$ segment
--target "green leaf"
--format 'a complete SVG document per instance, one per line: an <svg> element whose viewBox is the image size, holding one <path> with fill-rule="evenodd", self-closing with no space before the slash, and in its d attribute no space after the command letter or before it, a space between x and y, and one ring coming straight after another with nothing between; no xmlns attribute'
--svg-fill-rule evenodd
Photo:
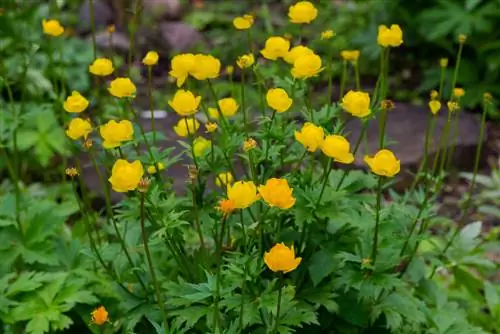
<svg viewBox="0 0 500 334"><path fill-rule="evenodd" d="M36 334L42 334L48 332L49 332L49 321L46 317L41 314L36 314L28 323L26 329L27 333Z"/></svg>
<svg viewBox="0 0 500 334"><path fill-rule="evenodd" d="M484 291L485 297L488 307L493 314L494 311L500 303L500 298L498 293L494 285L488 281L484 281Z"/></svg>
<svg viewBox="0 0 500 334"><path fill-rule="evenodd" d="M311 259L311 263L309 266L309 274L314 286L317 286L322 280L333 272L338 265L335 262L331 254L325 250L321 250L315 253L314 253Z"/></svg>
<svg viewBox="0 0 500 334"><path fill-rule="evenodd" d="M452 267L452 272L453 272L456 284L461 285L467 288L468 292L477 300L484 300L480 292L483 287L482 280L474 275L465 268L460 266Z"/></svg>
<svg viewBox="0 0 500 334"><path fill-rule="evenodd" d="M19 132L18 136L18 140L17 144L19 149L22 150L26 150L34 146L38 139L38 133L34 131L30 130L26 130L26 131Z"/></svg>

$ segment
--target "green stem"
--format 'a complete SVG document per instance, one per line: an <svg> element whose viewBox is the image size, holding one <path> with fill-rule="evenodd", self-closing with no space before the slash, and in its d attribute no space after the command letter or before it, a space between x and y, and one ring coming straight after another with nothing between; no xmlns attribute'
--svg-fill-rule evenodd
<svg viewBox="0 0 500 334"><path fill-rule="evenodd" d="M127 60L128 65L127 74L130 75L130 73L132 66L133 54L135 46L135 37L137 28L139 24L140 15L140 11L142 7L142 0L136 0L136 4L134 14L131 20L130 25L130 35L129 37L130 41L130 45L128 53L128 62Z"/></svg>
<svg viewBox="0 0 500 334"><path fill-rule="evenodd" d="M90 22L91 28L91 32L93 51L93 58L96 59L97 55L96 32L95 34L95 19L94 4L94 0L90 0L89 2Z"/></svg>
<svg viewBox="0 0 500 334"><path fill-rule="evenodd" d="M368 120L362 120L363 124L361 129L360 134L356 143L353 151L353 155L356 156L356 154L364 137L367 130L369 124ZM341 178L336 188L336 191L338 191L342 185L344 181L350 170L349 169L345 169Z"/></svg>
<svg viewBox="0 0 500 334"><path fill-rule="evenodd" d="M276 314L275 325L273 333L276 334L278 333L279 324L281 307L282 294L283 286L284 276L281 272L280 276L279 285L278 298L277 303Z"/></svg>
<svg viewBox="0 0 500 334"><path fill-rule="evenodd" d="M198 206L196 200L196 198L195 187L193 183L192 188L192 199L193 209L195 217L195 224L198 235L203 252L205 252L206 248L206 247L202 231L199 217Z"/></svg>
<svg viewBox="0 0 500 334"><path fill-rule="evenodd" d="M270 134L272 126L273 123L276 115L276 111L274 110L270 121L266 132L266 146L264 162L266 162L268 157L270 142ZM264 175L263 176L264 178Z"/></svg>
<svg viewBox="0 0 500 334"><path fill-rule="evenodd" d="M245 71L246 70L242 69L241 84L241 105L243 116L243 125L245 134L247 139L248 139L249 135L248 136L247 117L247 113L245 105Z"/></svg>
<svg viewBox="0 0 500 334"><path fill-rule="evenodd" d="M355 77L356 90L359 91L361 90L360 77L359 70L358 61L356 60L353 65L354 65Z"/></svg>
<svg viewBox="0 0 500 334"><path fill-rule="evenodd" d="M316 203L316 207L319 205L325 190L328 182L329 176L333 168L333 163L331 158L329 158L328 161L328 165L324 171L322 188L321 189L320 194Z"/></svg>
<svg viewBox="0 0 500 334"><path fill-rule="evenodd" d="M153 134L153 145L156 145L156 129L155 122L154 101L153 97L152 80L152 66L148 66L148 94L149 102L151 117L151 127Z"/></svg>
<svg viewBox="0 0 500 334"><path fill-rule="evenodd" d="M345 87L347 79L347 62L345 59L343 62L343 67L341 77L341 82L340 89L339 98L342 99L344 95Z"/></svg>
<svg viewBox="0 0 500 334"><path fill-rule="evenodd" d="M328 107L327 114L329 117L331 108L332 103L333 87L333 48L330 48L330 51L328 55L328 91L327 95L328 99Z"/></svg>
<svg viewBox="0 0 500 334"><path fill-rule="evenodd" d="M378 242L379 229L380 221L381 201L382 197L382 186L383 180L382 176L379 176L378 181L377 191L376 208L376 217L374 233L373 239L371 256L372 264L375 265L376 260L377 256Z"/></svg>
<svg viewBox="0 0 500 334"><path fill-rule="evenodd" d="M217 333L223 328L220 328L220 311L219 307L221 275L222 250L222 246L225 227L227 216L223 215L221 226L219 233L219 239L216 246L217 248L217 261L216 284L216 292L214 300L214 311L213 320L215 328L214 332Z"/></svg>
<svg viewBox="0 0 500 334"><path fill-rule="evenodd" d="M221 110L219 105L217 95L214 88L212 83L210 79L207 79L207 82L213 99L214 99L216 106L217 109L219 113L219 116L221 120L224 127L228 129L229 132L231 132L231 129L229 124Z"/></svg>
<svg viewBox="0 0 500 334"><path fill-rule="evenodd" d="M452 80L451 87L450 100L451 100L453 92L453 89L456 88L456 84L457 82L458 76L461 60L463 48L464 43L460 43L459 46L458 54L457 55L457 59L453 75Z"/></svg>

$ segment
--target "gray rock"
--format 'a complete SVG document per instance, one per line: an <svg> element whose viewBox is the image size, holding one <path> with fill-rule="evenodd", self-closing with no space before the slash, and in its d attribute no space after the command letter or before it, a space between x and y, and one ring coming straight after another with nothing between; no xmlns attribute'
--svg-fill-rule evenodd
<svg viewBox="0 0 500 334"><path fill-rule="evenodd" d="M195 46L203 41L203 35L192 27L182 22L164 22L159 25L159 33L161 36L162 41L166 44L169 49L178 52L183 52L187 51L191 49Z"/></svg>
<svg viewBox="0 0 500 334"><path fill-rule="evenodd" d="M114 51L120 54L126 54L130 47L130 42L128 36L120 32L117 31L113 33L112 38L113 47ZM96 34L96 43L98 48L102 50L109 50L110 46L109 33L106 31L101 31ZM91 40L91 36L89 36L88 39Z"/></svg>
<svg viewBox="0 0 500 334"><path fill-rule="evenodd" d="M161 19L174 20L180 19L182 14L182 8L181 4L179 0L149 0L143 2L144 8L144 14L153 17L157 21Z"/></svg>
<svg viewBox="0 0 500 334"><path fill-rule="evenodd" d="M113 22L114 18L113 11L104 0L93 0L94 12L94 18L95 28L98 29L104 28ZM78 30L85 33L91 31L91 23L90 4L90 0L85 0L80 8L78 24Z"/></svg>

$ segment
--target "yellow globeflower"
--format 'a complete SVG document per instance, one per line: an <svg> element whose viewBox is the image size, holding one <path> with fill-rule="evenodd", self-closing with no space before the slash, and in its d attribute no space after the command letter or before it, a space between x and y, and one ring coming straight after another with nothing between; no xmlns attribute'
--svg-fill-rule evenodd
<svg viewBox="0 0 500 334"><path fill-rule="evenodd" d="M266 184L258 187L258 191L262 198L269 206L273 207L277 207L281 209L289 209L295 204L296 200L292 193L294 188L290 188L286 179L270 178L272 179L267 180Z"/></svg>
<svg viewBox="0 0 500 334"><path fill-rule="evenodd" d="M394 24L389 28L383 24L378 27L378 33L377 42L380 46L385 47L396 47L400 46L403 42L403 33L399 25Z"/></svg>
<svg viewBox="0 0 500 334"><path fill-rule="evenodd" d="M100 134L103 139L103 147L107 149L119 147L123 142L132 140L134 132L133 126L131 122L127 120L122 120L118 122L111 120L105 124L100 126Z"/></svg>
<svg viewBox="0 0 500 334"><path fill-rule="evenodd" d="M199 80L214 79L219 77L220 73L221 65L220 60L216 58L211 55L199 54L194 55L194 64L190 74L196 79Z"/></svg>
<svg viewBox="0 0 500 334"><path fill-rule="evenodd" d="M157 171L157 169L155 165L150 165L152 166L148 166L147 171L150 174L155 174ZM156 164L158 168L159 171L161 171L165 170L165 165L161 162L157 162Z"/></svg>
<svg viewBox="0 0 500 334"><path fill-rule="evenodd" d="M264 261L267 266L271 271L276 272L281 272L286 273L290 272L294 270L298 267L301 262L302 258L300 257L295 257L295 254L293 244L290 248L282 243L279 243L273 246L269 252L265 252Z"/></svg>
<svg viewBox="0 0 500 334"><path fill-rule="evenodd" d="M288 53L290 46L290 41L282 37L278 37L274 36L267 39L265 43L265 46L263 50L261 50L261 54L266 58L270 60L275 60L279 58L284 58Z"/></svg>
<svg viewBox="0 0 500 334"><path fill-rule="evenodd" d="M350 145L346 138L342 136L338 135L329 135L325 137L325 138L321 147L322 152L327 156L331 158L336 162L344 164L350 164L354 161L354 157L350 150Z"/></svg>
<svg viewBox="0 0 500 334"><path fill-rule="evenodd" d="M307 150L311 152L315 152L319 148L320 148L323 143L324 139L324 132L323 128L315 125L312 123L308 122L305 123L300 132L295 131L294 135L296 140L300 142Z"/></svg>
<svg viewBox="0 0 500 334"><path fill-rule="evenodd" d="M248 29L252 26L254 22L254 17L251 15L247 14L239 17L235 17L233 20L233 24L236 29L240 30L244 30Z"/></svg>
<svg viewBox="0 0 500 334"><path fill-rule="evenodd" d="M267 104L278 113L282 113L286 111L292 106L293 100L289 96L285 90L281 88L273 88L267 91L266 98Z"/></svg>
<svg viewBox="0 0 500 334"><path fill-rule="evenodd" d="M177 113L182 116L190 116L196 113L198 109L201 100L201 96L195 96L192 92L184 90L177 90L172 100L168 101L169 106Z"/></svg>
<svg viewBox="0 0 500 334"><path fill-rule="evenodd" d="M462 88L454 88L453 91L453 96L457 98L460 98L464 96L465 94L465 90Z"/></svg>
<svg viewBox="0 0 500 334"><path fill-rule="evenodd" d="M76 140L83 137L85 139L87 138L88 134L92 131L92 127L91 123L87 120L86 120L79 118L73 118L70 122L66 131L66 135L73 140Z"/></svg>
<svg viewBox="0 0 500 334"><path fill-rule="evenodd" d="M148 66L152 66L157 64L159 60L159 54L155 51L149 51L143 59L142 61L144 65Z"/></svg>
<svg viewBox="0 0 500 334"><path fill-rule="evenodd" d="M225 172L218 174L216 177L215 182L218 187L222 187L233 183L234 181L233 175L229 172Z"/></svg>
<svg viewBox="0 0 500 334"><path fill-rule="evenodd" d="M218 102L219 109L221 112L225 117L229 117L234 116L239 108L238 104L234 98L223 98L225 99L220 99Z"/></svg>
<svg viewBox="0 0 500 334"><path fill-rule="evenodd" d="M71 96L68 96L66 100L63 104L63 107L65 111L72 113L80 113L84 111L88 106L89 105L89 101L78 92L77 91L73 91Z"/></svg>
<svg viewBox="0 0 500 334"><path fill-rule="evenodd" d="M321 33L321 40L328 40L334 37L335 36L335 32L333 30L329 29L324 31Z"/></svg>
<svg viewBox="0 0 500 334"><path fill-rule="evenodd" d="M399 173L400 169L400 162L395 156L392 151L386 149L382 149L376 153L374 157L365 156L364 160L369 166L372 172L380 176L392 177Z"/></svg>
<svg viewBox="0 0 500 334"><path fill-rule="evenodd" d="M227 185L227 193L228 199L233 201L235 208L240 209L244 209L250 206L259 199L257 192L257 188L252 181L238 181L231 185Z"/></svg>
<svg viewBox="0 0 500 334"><path fill-rule="evenodd" d="M295 60L294 65L291 71L292 77L299 79L306 79L317 75L323 70L322 65L321 58L317 55L314 54L310 55L304 55L299 57Z"/></svg>
<svg viewBox="0 0 500 334"><path fill-rule="evenodd" d="M114 69L112 62L112 61L106 58L98 58L93 61L93 62L89 67L89 72L95 75L100 76L107 76L113 73Z"/></svg>
<svg viewBox="0 0 500 334"><path fill-rule="evenodd" d="M198 121L194 118L184 118L179 120L177 124L173 127L175 133L181 137L186 137L190 135L192 135L198 130L200 125Z"/></svg>
<svg viewBox="0 0 500 334"><path fill-rule="evenodd" d="M211 141L206 139L202 137L198 137L194 139L193 143L193 147L194 155L197 157L203 155L211 146Z"/></svg>
<svg viewBox="0 0 500 334"><path fill-rule="evenodd" d="M137 160L131 163L122 159L118 159L115 163L112 168L111 176L108 180L111 184L114 191L119 192L127 192L136 189L143 176L144 172L143 166L139 160Z"/></svg>
<svg viewBox="0 0 500 334"><path fill-rule="evenodd" d="M460 109L460 104L455 101L448 101L447 104L447 106L450 112L454 112Z"/></svg>
<svg viewBox="0 0 500 334"><path fill-rule="evenodd" d="M219 205L215 208L219 211L223 213L224 217L226 217L233 212L236 208L233 201L229 199L219 200Z"/></svg>
<svg viewBox="0 0 500 334"><path fill-rule="evenodd" d="M169 73L170 76L176 79L176 83L178 87L181 87L184 83L193 69L195 64L195 56L189 53L187 54L180 54L173 57L171 61L171 70Z"/></svg>
<svg viewBox="0 0 500 334"><path fill-rule="evenodd" d="M240 67L242 69L250 67L254 64L255 60L254 55L251 53L243 55L239 57L238 56L237 62L236 62L239 68Z"/></svg>
<svg viewBox="0 0 500 334"><path fill-rule="evenodd" d="M341 52L341 56L344 60L348 61L353 62L353 63L357 61L360 55L360 51L358 50L344 50L342 51Z"/></svg>
<svg viewBox="0 0 500 334"><path fill-rule="evenodd" d="M104 306L101 306L91 312L91 319L92 323L93 323L100 326L101 325L102 325L108 321L108 313Z"/></svg>
<svg viewBox="0 0 500 334"><path fill-rule="evenodd" d="M300 1L295 4L289 7L288 15L290 22L298 24L307 24L313 21L318 15L318 11L311 2L307 1Z"/></svg>
<svg viewBox="0 0 500 334"><path fill-rule="evenodd" d="M284 60L289 63L293 65L297 59L298 58L305 55L313 55L314 51L311 49L305 46L301 45L294 46L296 47L291 48L289 52L285 55Z"/></svg>
<svg viewBox="0 0 500 334"><path fill-rule="evenodd" d="M42 23L43 30L44 34L46 34L52 36L57 37L63 34L64 32L64 28L60 23L58 20L54 20L53 19L49 20L43 20Z"/></svg>
<svg viewBox="0 0 500 334"><path fill-rule="evenodd" d="M110 94L118 98L125 98L134 97L136 92L136 87L133 83L129 78L120 77L115 79L111 82L109 87L108 90Z"/></svg>
<svg viewBox="0 0 500 334"><path fill-rule="evenodd" d="M429 108L432 114L436 115L441 108L441 104L440 101L436 100L432 100L428 103L429 107Z"/></svg>
<svg viewBox="0 0 500 334"><path fill-rule="evenodd" d="M215 132L217 130L218 126L217 124L212 122L209 122L205 124L206 132L209 133Z"/></svg>
<svg viewBox="0 0 500 334"><path fill-rule="evenodd" d="M243 149L246 153L247 152L253 149L257 146L257 142L252 138L248 138L248 139L244 141L243 145Z"/></svg>
<svg viewBox="0 0 500 334"><path fill-rule="evenodd" d="M359 91L350 91L343 97L341 105L343 109L347 112L356 117L362 118L367 116L371 113L370 106L370 97L368 93Z"/></svg>

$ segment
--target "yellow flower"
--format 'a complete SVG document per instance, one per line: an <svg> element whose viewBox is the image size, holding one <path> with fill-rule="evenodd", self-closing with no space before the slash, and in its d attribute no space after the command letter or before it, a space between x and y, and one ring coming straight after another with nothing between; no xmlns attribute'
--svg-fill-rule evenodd
<svg viewBox="0 0 500 334"><path fill-rule="evenodd" d="M194 139L193 143L193 147L194 155L197 157L203 155L211 146L211 141L206 139L202 137L198 137Z"/></svg>
<svg viewBox="0 0 500 334"><path fill-rule="evenodd" d="M329 135L325 137L325 138L321 147L322 152L326 155L331 158L336 162L344 164L349 164L354 161L354 157L352 153L350 153L350 144L345 137L338 135Z"/></svg>
<svg viewBox="0 0 500 334"><path fill-rule="evenodd" d="M260 53L266 58L270 60L275 60L279 58L284 58L288 53L290 46L290 41L282 37L271 37L266 40L264 49Z"/></svg>
<svg viewBox="0 0 500 334"><path fill-rule="evenodd" d="M311 55L304 55L297 58L294 63L294 67L292 68L291 73L294 78L301 79L306 79L315 76L323 70L322 65L321 58L317 55L313 54Z"/></svg>
<svg viewBox="0 0 500 334"><path fill-rule="evenodd" d="M265 252L264 261L267 266L271 271L276 272L281 272L286 273L290 272L294 270L298 267L301 262L302 258L300 257L295 257L295 253L293 245L290 248L282 243L279 243L273 246L269 252Z"/></svg>
<svg viewBox="0 0 500 334"><path fill-rule="evenodd" d="M152 166L148 166L147 171L150 174L155 174L157 171L157 169L155 165L150 165ZM158 168L159 171L161 171L165 170L165 165L161 162L157 162L156 164Z"/></svg>
<svg viewBox="0 0 500 334"><path fill-rule="evenodd" d="M65 174L72 178L74 178L74 177L79 175L79 174L78 170L74 167L69 167L71 168L66 168L65 170Z"/></svg>
<svg viewBox="0 0 500 334"><path fill-rule="evenodd" d="M171 70L169 73L170 76L176 79L176 83L178 87L182 86L192 70L195 65L195 56L189 53L187 54L180 54L173 57L171 63Z"/></svg>
<svg viewBox="0 0 500 334"><path fill-rule="evenodd" d="M139 160L137 160L131 163L123 159L119 159L113 164L111 176L108 180L111 184L114 191L119 192L127 192L136 189L143 176L144 172L143 166Z"/></svg>
<svg viewBox="0 0 500 334"><path fill-rule="evenodd" d="M307 150L311 152L315 152L323 143L324 139L324 132L323 128L315 125L312 123L308 122L305 123L300 132L295 131L294 135L296 140L300 142Z"/></svg>
<svg viewBox="0 0 500 334"><path fill-rule="evenodd" d="M107 27L107 32L110 34L114 33L116 30L116 28L114 24L112 24Z"/></svg>
<svg viewBox="0 0 500 334"><path fill-rule="evenodd" d="M178 136L182 137L186 137L190 135L192 135L198 130L200 125L198 121L194 118L183 118L178 121L177 125L174 126L173 129Z"/></svg>
<svg viewBox="0 0 500 334"><path fill-rule="evenodd" d="M195 79L200 80L213 79L217 78L220 74L220 70L221 66L220 60L216 58L211 55L199 54L194 55L194 65L190 73Z"/></svg>
<svg viewBox="0 0 500 334"><path fill-rule="evenodd" d="M291 106L294 101L290 98L285 90L281 88L273 88L267 91L266 100L269 107L280 113L287 111Z"/></svg>
<svg viewBox="0 0 500 334"><path fill-rule="evenodd" d="M459 34L458 38L459 42L459 43L463 44L465 43L467 39L467 35L463 34Z"/></svg>
<svg viewBox="0 0 500 334"><path fill-rule="evenodd" d="M383 24L378 27L378 33L377 42L380 46L385 47L396 47L400 46L403 42L403 33L399 25L394 24L389 28Z"/></svg>
<svg viewBox="0 0 500 334"><path fill-rule="evenodd" d="M239 68L240 67L242 69L247 68L253 65L255 61L254 55L251 53L243 55L239 57L238 56L237 62L236 62Z"/></svg>
<svg viewBox="0 0 500 334"><path fill-rule="evenodd" d="M218 187L222 187L233 183L234 181L233 175L229 172L225 172L218 174L216 177L215 182Z"/></svg>
<svg viewBox="0 0 500 334"><path fill-rule="evenodd" d="M136 87L133 83L129 78L119 77L110 82L110 86L108 90L111 94L112 95L118 98L121 98L134 97L136 92Z"/></svg>
<svg viewBox="0 0 500 334"><path fill-rule="evenodd" d="M42 23L43 30L44 34L46 34L52 36L57 37L63 34L64 32L64 28L60 23L58 20L43 20Z"/></svg>
<svg viewBox="0 0 500 334"><path fill-rule="evenodd" d="M248 138L248 139L244 141L243 148L244 151L247 152L255 148L257 145L256 141L252 138Z"/></svg>
<svg viewBox="0 0 500 334"><path fill-rule="evenodd" d="M440 67L445 68L448 66L448 58L441 58L440 61Z"/></svg>
<svg viewBox="0 0 500 334"><path fill-rule="evenodd" d="M453 91L453 96L457 98L460 98L464 96L465 94L465 90L462 88L454 88Z"/></svg>
<svg viewBox="0 0 500 334"><path fill-rule="evenodd" d="M328 40L334 37L335 36L335 32L333 30L329 29L324 31L321 33L321 40Z"/></svg>
<svg viewBox="0 0 500 334"><path fill-rule="evenodd" d="M371 113L370 106L370 98L369 94L364 92L358 91L350 91L343 97L341 105L343 109L347 112L356 117L362 118L367 116Z"/></svg>
<svg viewBox="0 0 500 334"><path fill-rule="evenodd" d="M114 69L112 62L112 61L106 58L98 58L93 61L93 62L89 67L89 72L95 75L100 76L107 76L113 73Z"/></svg>
<svg viewBox="0 0 500 334"><path fill-rule="evenodd" d="M272 178L267 180L266 184L258 187L258 191L262 198L269 206L273 207L277 207L281 209L289 209L295 204L296 200L292 193L293 189L289 187L287 180L283 179Z"/></svg>
<svg viewBox="0 0 500 334"><path fill-rule="evenodd" d="M244 209L250 206L260 198L257 194L257 188L252 181L238 181L231 185L227 185L227 193L228 199L233 201L235 208L240 209Z"/></svg>
<svg viewBox="0 0 500 334"><path fill-rule="evenodd" d="M124 141L129 141L133 139L134 130L131 122L127 120L122 120L118 122L111 120L105 124L100 126L100 134L103 139L103 147L107 149L119 147Z"/></svg>
<svg viewBox="0 0 500 334"><path fill-rule="evenodd" d="M229 199L225 199L220 201L219 200L219 205L215 208L218 210L222 212L225 217L226 217L233 212L236 208L234 203L235 202Z"/></svg>
<svg viewBox="0 0 500 334"><path fill-rule="evenodd" d="M82 137L86 139L88 135L92 130L92 128L91 123L87 120L86 120L79 118L73 118L70 122L66 131L66 135L73 140L76 140Z"/></svg>
<svg viewBox="0 0 500 334"><path fill-rule="evenodd" d="M217 130L218 126L217 124L212 122L209 122L205 124L206 132L209 133L215 132Z"/></svg>
<svg viewBox="0 0 500 334"><path fill-rule="evenodd" d="M430 110L432 114L436 115L441 108L441 104L440 101L436 100L431 100L428 104Z"/></svg>
<svg viewBox="0 0 500 334"><path fill-rule="evenodd" d="M218 101L218 103L219 108L220 109L214 108L209 108L209 114L212 118L217 119L219 118L219 109L220 110L225 117L229 117L234 116L237 111L239 107L239 106L234 98L225 98Z"/></svg>
<svg viewBox="0 0 500 334"><path fill-rule="evenodd" d="M177 90L172 100L168 101L169 106L177 113L182 116L190 116L196 113L199 106L201 100L201 96L195 96L192 92L184 90Z"/></svg>
<svg viewBox="0 0 500 334"><path fill-rule="evenodd" d="M80 113L84 111L88 106L89 105L89 101L78 92L77 91L73 91L71 96L68 96L66 100L63 105L63 107L67 112L74 113Z"/></svg>
<svg viewBox="0 0 500 334"><path fill-rule="evenodd" d="M353 62L353 63L357 61L360 55L360 51L358 50L344 50L342 51L341 52L341 56L344 60L348 61Z"/></svg>
<svg viewBox="0 0 500 334"><path fill-rule="evenodd" d="M235 17L233 20L233 24L236 29L240 30L244 30L248 29L253 25L254 21L254 17L251 15L245 14L247 15L245 15L239 17Z"/></svg>
<svg viewBox="0 0 500 334"><path fill-rule="evenodd" d="M226 72L228 75L232 75L234 72L234 66L230 65L226 66Z"/></svg>
<svg viewBox="0 0 500 334"><path fill-rule="evenodd" d="M307 1L300 1L295 4L289 7L288 16L291 23L302 24L307 23L307 24L311 22L317 17L318 11L311 2Z"/></svg>
<svg viewBox="0 0 500 334"><path fill-rule="evenodd" d="M438 99L439 95L439 93L435 90L431 90L430 95L431 100L435 100Z"/></svg>
<svg viewBox="0 0 500 334"><path fill-rule="evenodd" d="M155 65L157 64L159 59L159 55L157 52L153 51L149 51L143 59L142 61L144 65L151 66Z"/></svg>
<svg viewBox="0 0 500 334"><path fill-rule="evenodd" d="M396 159L392 151L386 149L382 149L376 153L374 157L365 156L364 160L369 166L372 172L377 175L382 176L392 177L399 173L400 169L400 161Z"/></svg>
<svg viewBox="0 0 500 334"><path fill-rule="evenodd" d="M453 112L460 109L460 105L457 102L453 101L448 101L447 104L447 106L450 112Z"/></svg>
<svg viewBox="0 0 500 334"><path fill-rule="evenodd" d="M285 55L284 60L289 63L293 65L298 58L305 55L313 55L314 51L307 47L302 45L298 45L292 48L291 48L289 52Z"/></svg>
<svg viewBox="0 0 500 334"><path fill-rule="evenodd" d="M101 306L96 309L94 309L91 313L91 321L95 324L100 326L101 325L102 325L108 321L108 313L104 306Z"/></svg>

